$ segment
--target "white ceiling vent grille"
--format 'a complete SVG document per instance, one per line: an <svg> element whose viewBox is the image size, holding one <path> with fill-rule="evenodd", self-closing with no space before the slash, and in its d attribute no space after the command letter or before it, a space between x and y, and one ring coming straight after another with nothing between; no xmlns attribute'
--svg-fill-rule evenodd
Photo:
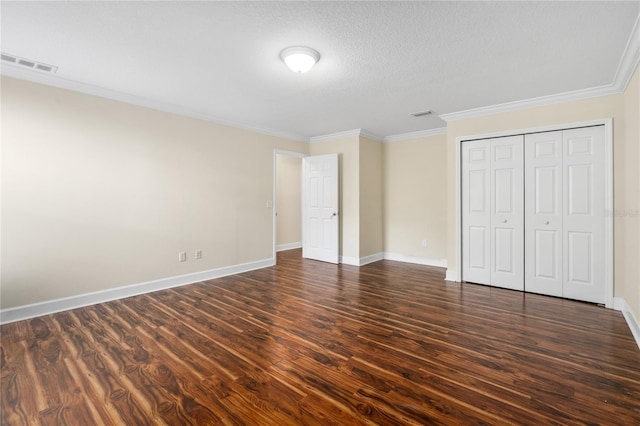
<svg viewBox="0 0 640 426"><path fill-rule="evenodd" d="M430 115L434 112L431 110L425 110L427 111L422 111L418 112L410 113L411 116L418 117L429 115Z"/></svg>
<svg viewBox="0 0 640 426"><path fill-rule="evenodd" d="M41 63L2 52L1 57L2 62L9 63L14 65L50 73L55 73L59 67L52 65Z"/></svg>

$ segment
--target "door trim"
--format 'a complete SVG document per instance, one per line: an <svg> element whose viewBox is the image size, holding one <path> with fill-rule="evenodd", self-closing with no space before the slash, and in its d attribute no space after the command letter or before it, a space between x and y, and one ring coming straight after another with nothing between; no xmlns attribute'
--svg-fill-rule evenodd
<svg viewBox="0 0 640 426"><path fill-rule="evenodd" d="M461 204L462 200L461 175L462 170L461 159L461 144L465 141L536 133L602 125L604 126L604 147L605 151L604 166L605 228L605 252L604 265L605 275L606 307L613 309L613 280L614 268L613 249L614 245L613 236L613 154L612 148L613 136L613 118L608 118L579 122L558 124L538 127L465 136L456 138L455 147L456 152L455 163L456 192L455 199L455 210L456 224L455 229L456 263L457 271L448 270L446 275L451 281L462 282L462 213Z"/></svg>
<svg viewBox="0 0 640 426"><path fill-rule="evenodd" d="M274 149L273 158L273 169L272 206L272 257L275 263L276 262L277 242L277 219L276 215L277 209L277 155L286 155L301 158L301 159L308 156L308 154L292 151ZM301 226L301 241L303 241L304 235L304 226ZM301 203L303 203L303 199L301 196ZM301 206L301 212L302 210L302 204Z"/></svg>

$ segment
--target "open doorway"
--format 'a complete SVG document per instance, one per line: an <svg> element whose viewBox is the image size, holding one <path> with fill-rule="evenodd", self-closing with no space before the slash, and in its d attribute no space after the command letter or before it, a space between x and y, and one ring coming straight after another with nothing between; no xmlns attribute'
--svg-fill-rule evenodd
<svg viewBox="0 0 640 426"><path fill-rule="evenodd" d="M286 151L276 150L274 154L274 259L278 259L275 254L280 251L301 249L302 245L302 160L305 154Z"/></svg>

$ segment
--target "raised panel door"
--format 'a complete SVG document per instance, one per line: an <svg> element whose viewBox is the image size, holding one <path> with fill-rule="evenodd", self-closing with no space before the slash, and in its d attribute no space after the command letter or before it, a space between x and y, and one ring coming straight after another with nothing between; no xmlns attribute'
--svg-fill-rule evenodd
<svg viewBox="0 0 640 426"><path fill-rule="evenodd" d="M491 199L490 190L490 143L485 140L464 142L462 146L461 158L462 164L462 236L463 240L462 269L462 277L464 281L486 284L490 284L491 275L490 256L490 224L491 218L490 203Z"/></svg>
<svg viewBox="0 0 640 426"><path fill-rule="evenodd" d="M563 227L562 198L562 181L563 177L562 166L562 131L525 135L525 159L526 169L525 186L526 190L525 201L525 291L557 296L562 296L563 288L562 263L562 231Z"/></svg>
<svg viewBox="0 0 640 426"><path fill-rule="evenodd" d="M562 297L598 303L606 303L604 267L604 226L605 222L604 179L604 126L596 126L563 131L563 146L564 150L563 165L564 192L563 213L563 270L564 280Z"/></svg>
<svg viewBox="0 0 640 426"><path fill-rule="evenodd" d="M303 165L303 257L318 260L339 264L338 190L338 154L329 154L320 156L304 157Z"/></svg>
<svg viewBox="0 0 640 426"><path fill-rule="evenodd" d="M523 135L491 139L491 247L491 284L500 287L519 290L523 290L524 286L524 228L523 194L524 182L523 159Z"/></svg>

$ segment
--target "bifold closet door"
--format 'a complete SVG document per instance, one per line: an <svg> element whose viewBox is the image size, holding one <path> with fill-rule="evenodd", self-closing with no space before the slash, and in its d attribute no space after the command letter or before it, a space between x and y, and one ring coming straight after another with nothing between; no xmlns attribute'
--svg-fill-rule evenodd
<svg viewBox="0 0 640 426"><path fill-rule="evenodd" d="M467 281L520 290L524 289L524 232L523 223L524 211L523 188L524 184L523 165L523 135L465 142L462 146L462 195L463 279Z"/></svg>
<svg viewBox="0 0 640 426"><path fill-rule="evenodd" d="M563 220L563 142L562 131L541 133L525 135L526 190L525 201L526 210L525 215L525 287L526 291L556 296L563 296L562 260L563 256L562 244Z"/></svg>
<svg viewBox="0 0 640 426"><path fill-rule="evenodd" d="M491 249L490 234L491 217L490 206L491 201L490 182L491 165L490 160L491 153L490 149L491 145L489 140L474 141L464 142L461 147L462 175L462 200L463 277L465 281L483 284L490 284L491 277L490 268L490 253Z"/></svg>
<svg viewBox="0 0 640 426"><path fill-rule="evenodd" d="M491 285L511 289L524 290L524 174L523 135L491 139Z"/></svg>
<svg viewBox="0 0 640 426"><path fill-rule="evenodd" d="M604 126L595 126L568 130L526 135L525 144L526 183L525 243L526 263L525 290L532 292L598 303L606 303L604 272L604 216L605 212L604 187Z"/></svg>
<svg viewBox="0 0 640 426"><path fill-rule="evenodd" d="M604 177L604 126L597 126L563 131L564 200L563 205L564 214L563 221L563 272L564 278L563 297L598 303L606 303L606 289L604 275L605 240L604 227L605 222Z"/></svg>

